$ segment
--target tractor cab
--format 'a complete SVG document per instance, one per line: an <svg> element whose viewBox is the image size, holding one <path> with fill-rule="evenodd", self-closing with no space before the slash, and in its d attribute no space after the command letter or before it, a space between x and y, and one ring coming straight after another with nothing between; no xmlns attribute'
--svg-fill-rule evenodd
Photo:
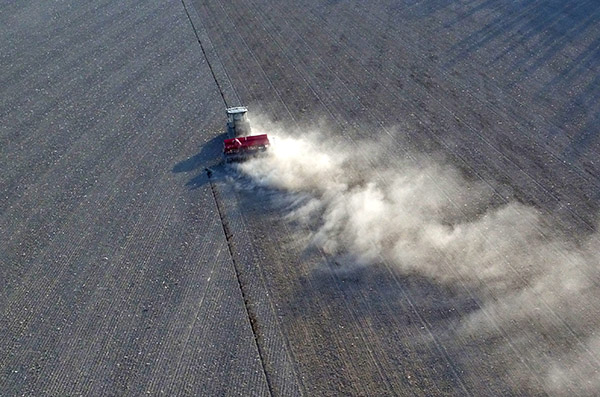
<svg viewBox="0 0 600 397"><path fill-rule="evenodd" d="M229 138L235 138L247 136L251 135L251 128L248 120L246 115L248 110L246 107L241 106L235 107L227 108L226 112L227 114L227 134Z"/></svg>

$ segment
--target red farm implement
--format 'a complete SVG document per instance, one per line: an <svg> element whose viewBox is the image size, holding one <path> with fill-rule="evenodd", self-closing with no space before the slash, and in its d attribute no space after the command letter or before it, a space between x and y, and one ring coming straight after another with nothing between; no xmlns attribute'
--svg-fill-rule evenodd
<svg viewBox="0 0 600 397"><path fill-rule="evenodd" d="M234 161L241 161L258 154L264 153L268 148L270 144L267 134L234 138L224 140L224 146L223 153L227 162Z"/></svg>

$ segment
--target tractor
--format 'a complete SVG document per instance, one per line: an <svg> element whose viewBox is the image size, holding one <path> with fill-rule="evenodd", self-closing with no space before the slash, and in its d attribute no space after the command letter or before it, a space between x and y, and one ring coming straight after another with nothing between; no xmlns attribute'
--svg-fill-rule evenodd
<svg viewBox="0 0 600 397"><path fill-rule="evenodd" d="M224 140L223 156L226 162L239 161L243 161L247 159L264 153L268 150L270 143L267 134L257 135L252 135L250 124L246 116L248 109L245 107L235 107L227 108L227 133L228 139Z"/></svg>

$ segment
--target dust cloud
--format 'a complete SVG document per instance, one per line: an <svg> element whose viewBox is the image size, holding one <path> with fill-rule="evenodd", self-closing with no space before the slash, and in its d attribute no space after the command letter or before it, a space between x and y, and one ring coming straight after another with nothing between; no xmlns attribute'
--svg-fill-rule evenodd
<svg viewBox="0 0 600 397"><path fill-rule="evenodd" d="M290 218L311 230L310 243L348 268L386 262L404 274L422 275L438 283L459 284L477 296L480 307L460 320L459 332L479 338L507 339L502 348L511 350L523 362L506 371L527 383L533 378L551 395L600 393L600 318L598 311L600 304L598 235L592 235L577 243L560 235L537 209L515 201L499 202L488 185L464 178L461 172L442 159L413 153L387 154L385 144L335 141L319 129L298 131L292 135L266 120L253 120L257 130L266 131L275 138L269 154L238 165L239 169L256 183L298 199L290 209ZM522 368L534 375L523 376Z"/></svg>

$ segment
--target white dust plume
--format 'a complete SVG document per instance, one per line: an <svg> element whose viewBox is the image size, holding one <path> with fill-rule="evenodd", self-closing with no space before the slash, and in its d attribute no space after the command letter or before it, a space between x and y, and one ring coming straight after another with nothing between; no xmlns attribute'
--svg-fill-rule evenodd
<svg viewBox="0 0 600 397"><path fill-rule="evenodd" d="M276 125L262 122L257 127L275 137L269 155L240 164L239 169L257 184L280 190L283 194L310 197L303 206L294 209L290 215L311 229L313 245L349 266L366 266L376 263L384 263L406 274L420 274L436 282L460 285L477 294L481 302L480 309L462 319L461 332L468 335L487 336L515 334L532 343L530 336L545 331L549 336L536 342L533 349L525 342L511 341L512 347L519 354L526 352L529 368L542 368L545 391L556 394L599 391L600 355L598 336L600 332L600 291L598 235L592 235L577 244L556 233L548 220L536 208L513 201L501 204L487 185L467 179L447 162L424 155L392 151L385 145L328 138L328 134L315 130L286 132Z"/></svg>

